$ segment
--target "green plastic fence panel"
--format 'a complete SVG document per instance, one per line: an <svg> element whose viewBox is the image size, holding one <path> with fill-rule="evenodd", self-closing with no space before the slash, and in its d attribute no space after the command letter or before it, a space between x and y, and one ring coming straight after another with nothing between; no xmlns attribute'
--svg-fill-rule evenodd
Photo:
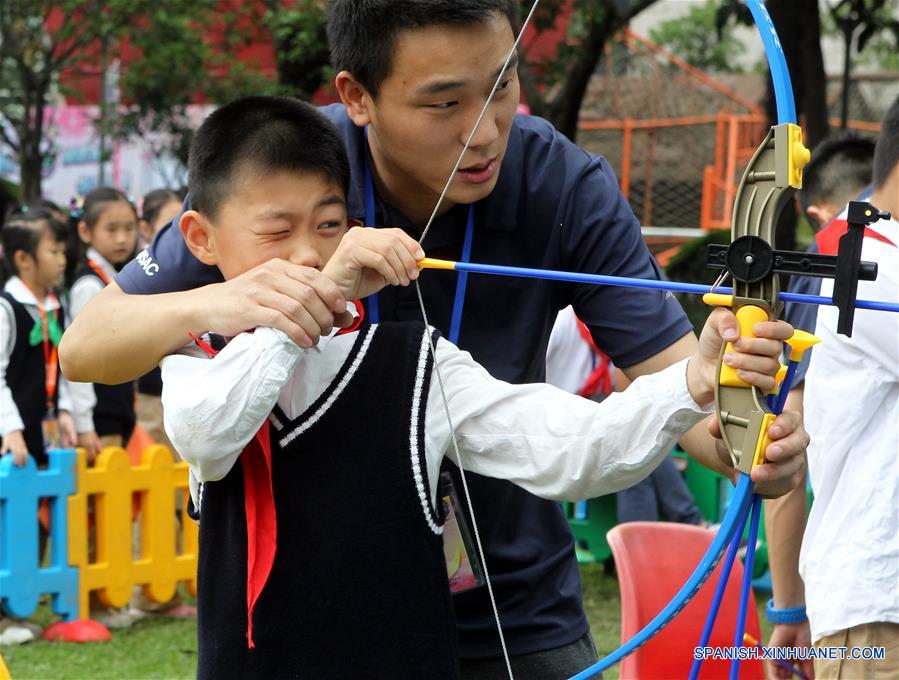
<svg viewBox="0 0 899 680"><path fill-rule="evenodd" d="M586 501L586 507L582 504L576 503L562 502L562 509L575 537L578 561L582 563L595 562L601 562L611 557L611 552L605 537L607 532L617 524L617 512L615 495L611 494Z"/></svg>

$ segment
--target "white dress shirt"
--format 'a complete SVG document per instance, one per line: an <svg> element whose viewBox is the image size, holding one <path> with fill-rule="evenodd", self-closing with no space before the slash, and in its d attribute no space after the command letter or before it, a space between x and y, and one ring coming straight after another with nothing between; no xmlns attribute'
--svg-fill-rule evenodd
<svg viewBox="0 0 899 680"><path fill-rule="evenodd" d="M74 406L80 417L75 421L76 429L79 434L94 431L93 410L96 405L96 394L92 383L71 382L71 392ZM106 285L96 276L81 276L73 285L69 293L69 305L73 320L89 302L101 292ZM115 278L116 272L113 266L92 247L87 250L86 257L95 262L111 281Z"/></svg>
<svg viewBox="0 0 899 680"><path fill-rule="evenodd" d="M838 310L830 305L819 308L815 333L822 341L814 350L805 382L804 421L811 440L808 450L808 466L814 498L801 548L800 571L805 585L806 603L813 641L853 626L876 622L899 622L899 314L856 309L852 338L836 334ZM870 237L863 238L862 259L878 262L878 279L858 282L858 298L899 303L899 248ZM870 228L899 245L899 222L881 220ZM833 280L823 279L821 295L832 296Z"/></svg>
<svg viewBox="0 0 899 680"><path fill-rule="evenodd" d="M425 446L431 497L434 501L441 460L445 454L468 471L508 480L537 495L551 499L579 499L610 493L630 486L650 473L685 432L709 414L691 399L686 383L686 359L656 374L638 379L629 389L598 404L545 384L512 385L494 378L469 355L441 337L435 350L462 460L456 460L443 400L436 376L432 376L426 405ZM326 336L312 349L301 349L279 330L260 328L237 336L212 359L193 346L162 360L164 423L170 440L192 469L191 487L196 500L196 482L222 479L277 404L291 420L304 412L334 380L356 338L356 333Z"/></svg>

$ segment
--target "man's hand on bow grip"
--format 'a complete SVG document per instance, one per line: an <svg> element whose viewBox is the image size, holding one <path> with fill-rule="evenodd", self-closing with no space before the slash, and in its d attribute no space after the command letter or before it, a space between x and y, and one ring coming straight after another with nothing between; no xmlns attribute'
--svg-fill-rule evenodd
<svg viewBox="0 0 899 680"><path fill-rule="evenodd" d="M735 369L742 380L763 390L771 390L775 385L775 377L780 367L780 358L785 340L792 336L793 328L784 321L756 323L753 330L756 337L740 337L737 320L732 311L726 308L716 308L709 316L699 338L699 347L689 362L687 371L688 385L691 395L698 404L705 405L714 400L718 364L722 345L726 342L732 342L733 351L729 351L722 357L725 364Z"/></svg>

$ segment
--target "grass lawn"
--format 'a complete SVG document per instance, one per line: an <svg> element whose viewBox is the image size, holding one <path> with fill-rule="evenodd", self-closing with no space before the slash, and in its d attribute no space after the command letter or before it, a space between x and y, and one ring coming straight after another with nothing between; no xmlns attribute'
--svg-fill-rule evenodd
<svg viewBox="0 0 899 680"><path fill-rule="evenodd" d="M196 666L196 622L153 617L141 620L129 629L113 632L110 643L82 645L36 641L22 646L1 648L2 653L14 680L65 678L116 678L120 679L153 678L194 678ZM593 635L601 655L611 652L620 642L620 600L617 581L614 577L605 575L601 565L586 565L582 567L585 604ZM764 640L770 635L770 625L765 621L763 602L759 609ZM50 615L44 607L33 619L42 625L50 622ZM617 669L613 668L603 676L608 680L618 679Z"/></svg>

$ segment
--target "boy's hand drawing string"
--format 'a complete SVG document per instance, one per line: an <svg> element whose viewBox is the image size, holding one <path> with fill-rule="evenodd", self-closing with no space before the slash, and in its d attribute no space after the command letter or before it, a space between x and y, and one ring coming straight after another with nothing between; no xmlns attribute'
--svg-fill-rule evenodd
<svg viewBox="0 0 899 680"><path fill-rule="evenodd" d="M762 0L746 0L764 44L774 84L778 119L748 165L735 198L731 245L710 252L710 263L724 270L711 288L689 284L633 280L598 275L424 260L422 266L485 273L707 293L707 303L731 307L739 319L742 335L751 335L754 323L777 317L783 306L780 298L816 304L832 304L840 308L840 332L850 334L855 306L899 313L899 304L854 300L858 279L874 279L877 265L860 262L861 241L865 226L885 216L866 204L856 204L856 216L840 245L839 256L816 259L818 275L835 278L834 297L779 295L777 273L806 273L809 260L805 255L781 252L773 249L774 227L781 208L801 185L801 171L809 156L797 125L792 87L779 39ZM749 476L752 468L764 462L764 453L769 442L766 431L782 408L783 397L789 390L798 357L809 342L798 334L791 341L791 366L776 398L742 382L722 361L730 345L723 346L718 364L715 409L724 442L740 476L731 503L712 544L688 580L668 604L644 629L609 655L574 676L572 680L593 677L642 646L674 618L702 586L759 503ZM477 546L483 562L489 596L509 677L513 675L450 413L435 348L430 341L435 372L442 397ZM500 74L445 185L420 238L422 243L439 211L449 187L505 73L524 32L540 1L535 0ZM429 323L418 280L415 286L424 323ZM725 296L718 287L730 275L735 283ZM738 639L736 645L742 644L742 623L738 621ZM731 667L731 678L737 678L738 660ZM709 618L712 623L718 607L713 602ZM741 619L745 618L745 607L741 606ZM784 263L792 255L801 257Z"/></svg>

